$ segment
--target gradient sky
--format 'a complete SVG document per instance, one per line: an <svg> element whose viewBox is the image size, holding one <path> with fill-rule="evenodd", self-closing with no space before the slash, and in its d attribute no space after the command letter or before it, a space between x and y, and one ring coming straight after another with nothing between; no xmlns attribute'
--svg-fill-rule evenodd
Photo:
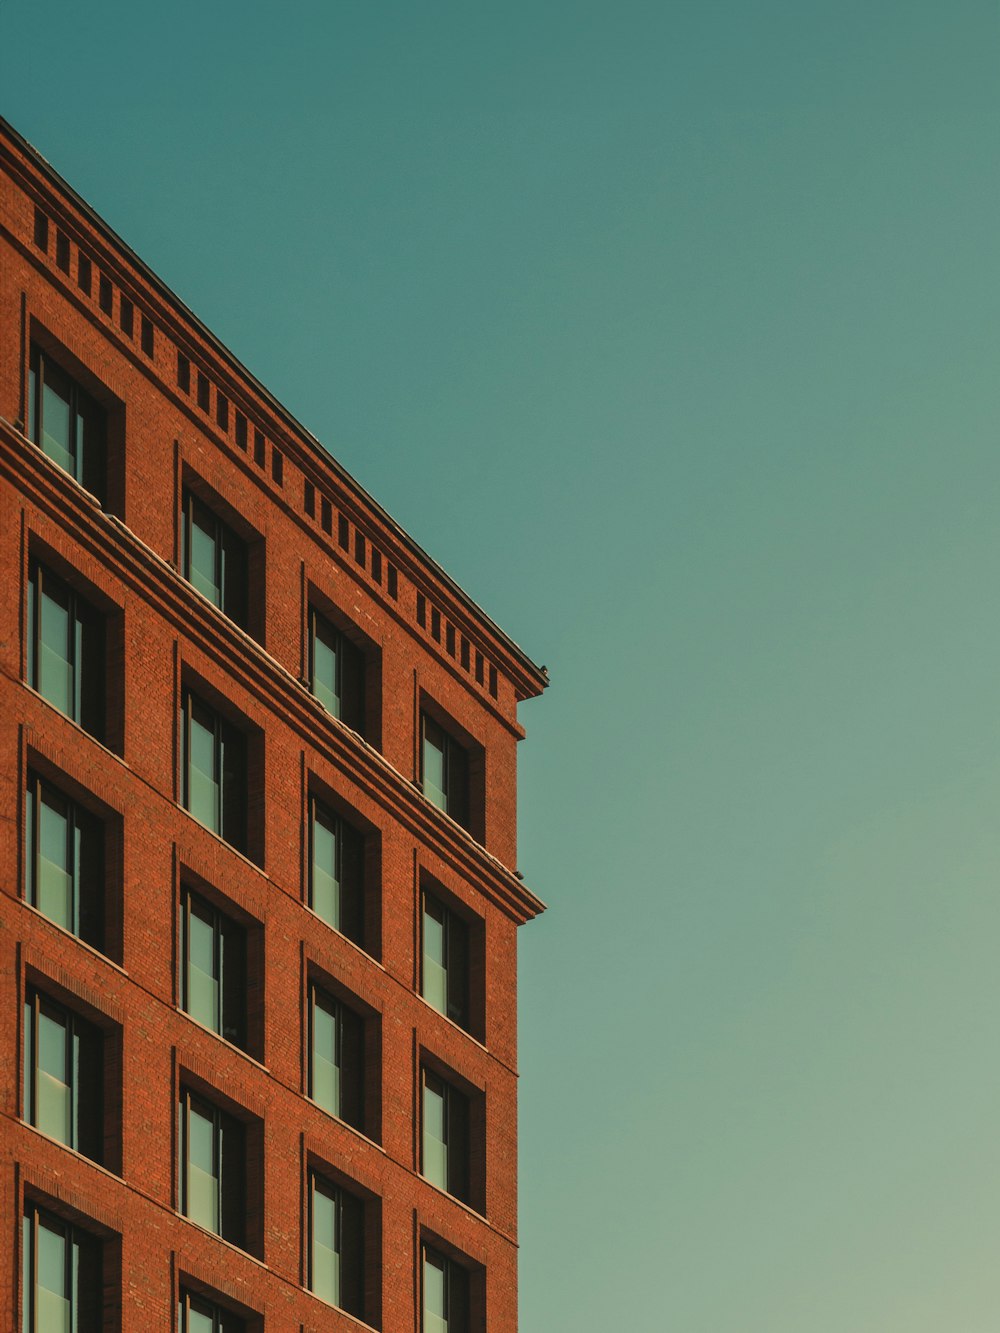
<svg viewBox="0 0 1000 1333"><path fill-rule="evenodd" d="M0 110L423 545L552 674L551 690L522 709L520 869L551 908L521 933L521 1333L995 1333L1000 1323L1000 616L1000 451L997 447L998 17L986 0L715 0L507 0L143 3L1 0Z"/></svg>

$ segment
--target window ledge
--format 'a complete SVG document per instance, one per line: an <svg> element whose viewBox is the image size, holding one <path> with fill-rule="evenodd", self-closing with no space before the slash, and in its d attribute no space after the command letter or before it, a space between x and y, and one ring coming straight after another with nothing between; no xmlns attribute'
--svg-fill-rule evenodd
<svg viewBox="0 0 1000 1333"><path fill-rule="evenodd" d="M305 1286L302 1290L327 1310L335 1310L342 1319L350 1321L351 1325L359 1329L366 1330L366 1333L377 1333L375 1326L367 1323L359 1317L352 1314L341 1307L333 1305L322 1298Z"/></svg>
<svg viewBox="0 0 1000 1333"><path fill-rule="evenodd" d="M443 1013L418 991L414 990L413 993L418 1001L427 1009L450 1027L471 1042L485 1054L495 1059L489 1047L466 1029Z"/></svg>
<svg viewBox="0 0 1000 1333"><path fill-rule="evenodd" d="M175 1004L174 1012L189 1022L201 1032L213 1038L235 1054L247 1061L263 1073L270 1075L270 1070L268 1066L234 1043L230 1041L221 1034L203 1024L187 1011Z"/></svg>
<svg viewBox="0 0 1000 1333"><path fill-rule="evenodd" d="M38 908L27 901L24 897L19 895L18 900L25 909L56 930L62 935L72 940L81 948L98 960L107 965L126 979L131 979L128 971L107 955L49 917Z"/></svg>
<svg viewBox="0 0 1000 1333"><path fill-rule="evenodd" d="M198 828L245 863L248 867L267 878L269 877L263 867L253 860L249 856L201 821L178 801L173 802L176 809L184 815Z"/></svg>
<svg viewBox="0 0 1000 1333"><path fill-rule="evenodd" d="M386 1150L382 1144L368 1136L365 1132L333 1113L328 1111L311 1097L306 1094L306 1101L326 1117L337 1125L342 1127L376 1150L384 1156L387 1156Z"/></svg>
<svg viewBox="0 0 1000 1333"><path fill-rule="evenodd" d="M299 900L301 905L311 917L318 921L324 927L379 970L386 974L386 969L383 963L359 944L327 921L317 913L306 903Z"/></svg>
<svg viewBox="0 0 1000 1333"><path fill-rule="evenodd" d="M31 1133L67 1152L75 1159L91 1167L110 1180L120 1184L125 1184L124 1176L110 1169L60 1140L46 1133L36 1126L19 1117L19 1124Z"/></svg>
<svg viewBox="0 0 1000 1333"><path fill-rule="evenodd" d="M487 1214L436 1184L421 1173L417 1172L419 1179L441 1196L449 1200L477 1221L493 1227Z"/></svg>
<svg viewBox="0 0 1000 1333"><path fill-rule="evenodd" d="M97 747L110 758L128 771L132 771L122 755L112 749L92 733L88 731L78 722L60 709L26 681L22 680L21 684L27 691L77 732L89 742Z"/></svg>
<svg viewBox="0 0 1000 1333"><path fill-rule="evenodd" d="M266 1263L235 1243L230 1241L218 1233L210 1230L178 1210L174 1210L175 1216L192 1227L202 1235L210 1237L230 1251L251 1263L263 1271L270 1272L270 1267Z"/></svg>

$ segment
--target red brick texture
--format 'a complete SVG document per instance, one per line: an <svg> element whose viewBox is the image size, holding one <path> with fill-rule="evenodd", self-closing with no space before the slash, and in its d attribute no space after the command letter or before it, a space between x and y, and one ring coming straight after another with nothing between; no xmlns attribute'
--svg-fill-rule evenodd
<svg viewBox="0 0 1000 1333"><path fill-rule="evenodd" d="M105 1328L130 1333L175 1328L179 1285L207 1290L245 1315L252 1329L331 1330L363 1326L305 1290L307 1178L312 1167L366 1199L369 1230L366 1319L389 1333L419 1333L421 1240L471 1266L475 1333L517 1330L516 928L542 909L516 873L516 703L544 689L545 677L329 457L16 135L0 124L0 853L0 1327L20 1327L20 1219L27 1199L106 1237ZM120 1056L120 1169L105 1170L22 1121L22 1000L33 983L107 1029ZM105 818L112 960L68 934L25 902L24 814L30 769ZM61 573L104 613L108 625L109 745L98 743L26 684L27 574L32 557ZM256 1060L195 1023L178 1008L178 910L181 881L206 888L237 917L257 924L263 944L253 1002L261 1016ZM203 1230L177 1213L177 1102L180 1086L205 1092L248 1125L250 1254ZM242 855L179 808L179 710L186 685L250 734L250 854ZM103 508L25 437L29 345L47 347L109 409L109 487ZM304 906L308 792L328 794L367 832L377 877L375 958L329 927ZM308 979L329 980L367 1015L377 1038L369 1138L322 1111L305 1096ZM251 636L210 605L178 574L181 492L188 486L205 495L251 539ZM420 885L430 881L477 926L480 1042L420 998ZM420 1066L425 1057L473 1092L482 1215L420 1178ZM334 609L365 641L372 673L367 741L326 714L305 687L309 601ZM483 757L476 839L427 802L419 789L419 722L426 703Z"/></svg>

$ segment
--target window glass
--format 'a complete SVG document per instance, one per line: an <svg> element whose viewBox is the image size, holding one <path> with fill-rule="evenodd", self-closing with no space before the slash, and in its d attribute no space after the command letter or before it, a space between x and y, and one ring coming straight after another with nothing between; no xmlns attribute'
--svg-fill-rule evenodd
<svg viewBox="0 0 1000 1333"><path fill-rule="evenodd" d="M39 625L38 630L38 660L35 686L42 695L68 716L75 716L74 663L75 638L67 588L50 577L45 580L38 604Z"/></svg>
<svg viewBox="0 0 1000 1333"><path fill-rule="evenodd" d="M217 546L213 522L210 529L206 524L206 516L202 506L194 505L190 520L189 533L189 567L187 572L190 582L216 606L222 607L221 561Z"/></svg>
<svg viewBox="0 0 1000 1333"><path fill-rule="evenodd" d="M191 1104L188 1113L187 1216L214 1232L220 1232L218 1181L215 1151L215 1129L212 1118L203 1115Z"/></svg>
<svg viewBox="0 0 1000 1333"><path fill-rule="evenodd" d="M310 609L310 674L312 691L328 712L359 732L364 732L365 706L365 655L342 631L314 609Z"/></svg>
<svg viewBox="0 0 1000 1333"><path fill-rule="evenodd" d="M441 1013L447 1013L448 980L446 968L445 935L445 909L429 895L425 895L423 923L423 961L422 994Z"/></svg>
<svg viewBox="0 0 1000 1333"><path fill-rule="evenodd" d="M189 737L190 751L190 762L188 768L188 809L199 821L215 832L220 832L220 786L215 734L209 718L204 718L204 712L195 705L191 712Z"/></svg>
<svg viewBox="0 0 1000 1333"><path fill-rule="evenodd" d="M182 567L184 576L197 590L235 622L246 628L248 556L246 545L210 507L185 489L182 510Z"/></svg>
<svg viewBox="0 0 1000 1333"><path fill-rule="evenodd" d="M215 929L211 913L197 901L189 899L188 922L188 936L187 1011L202 1024L214 1030L220 1030L220 983Z"/></svg>
<svg viewBox="0 0 1000 1333"><path fill-rule="evenodd" d="M448 802L446 785L445 754L446 739L443 730L429 718L424 717L423 756L423 788L425 796L440 809L447 810Z"/></svg>
<svg viewBox="0 0 1000 1333"><path fill-rule="evenodd" d="M318 616L313 617L312 658L313 667L312 678L313 693L333 716L341 718L341 685L337 645L340 637L325 620Z"/></svg>
<svg viewBox="0 0 1000 1333"><path fill-rule="evenodd" d="M51 363L47 361L44 386L42 390L41 437L38 442L45 453L67 471L76 476L76 447L74 414L71 405L71 384L68 378Z"/></svg>
<svg viewBox="0 0 1000 1333"><path fill-rule="evenodd" d="M443 1189L448 1189L448 1151L446 1125L446 1107L445 1088L441 1081L425 1073L423 1095L423 1145L422 1174L434 1184Z"/></svg>
<svg viewBox="0 0 1000 1333"><path fill-rule="evenodd" d="M204 705L185 690L182 701L181 720L181 804L202 824L240 850L245 850L247 827L247 741L238 729Z"/></svg>
<svg viewBox="0 0 1000 1333"><path fill-rule="evenodd" d="M37 1087L37 1101L34 1124L45 1133L72 1147L74 1140L69 1066L71 1049L71 1040L64 1015L51 1015L44 1008L39 1011L37 1037L38 1046Z"/></svg>
<svg viewBox="0 0 1000 1333"><path fill-rule="evenodd" d="M363 835L352 825L329 810L314 798L310 798L310 818L311 840L309 890L309 904L313 911L329 924L363 947L365 943L364 860L365 843Z"/></svg>
<svg viewBox="0 0 1000 1333"><path fill-rule="evenodd" d="M103 862L103 833L101 823L33 775L29 775L26 797L25 890L27 901L56 923L98 948L104 947L102 905L104 889Z"/></svg>
<svg viewBox="0 0 1000 1333"><path fill-rule="evenodd" d="M23 1243L22 1328L25 1333L87 1333L100 1327L101 1264L99 1243L82 1231L27 1204L23 1220Z"/></svg>
<svg viewBox="0 0 1000 1333"><path fill-rule="evenodd" d="M314 804L312 827L312 910L329 924L339 930L341 922L341 902L340 863L338 844L339 821L331 816L318 805Z"/></svg>
<svg viewBox="0 0 1000 1333"><path fill-rule="evenodd" d="M53 461L101 499L104 487L104 459L107 431L106 414L74 379L36 345L31 347L29 377L28 435Z"/></svg>
<svg viewBox="0 0 1000 1333"><path fill-rule="evenodd" d="M341 1115L341 1057L336 1010L336 1006L314 991L313 1014L313 1028L312 1099L324 1109L337 1116Z"/></svg>
<svg viewBox="0 0 1000 1333"><path fill-rule="evenodd" d="M104 728L104 697L105 693L103 623L101 617L63 581L33 560L31 567L28 588L28 626L27 659L29 684L58 709L101 740Z"/></svg>
<svg viewBox="0 0 1000 1333"><path fill-rule="evenodd" d="M192 1303L189 1307L185 1333L217 1333L215 1321L212 1313L204 1313Z"/></svg>
<svg viewBox="0 0 1000 1333"><path fill-rule="evenodd" d="M75 1333L73 1315L68 1287L67 1238L63 1232L54 1230L40 1220L37 1230L37 1246L36 1326L40 1333Z"/></svg>
<svg viewBox="0 0 1000 1333"><path fill-rule="evenodd" d="M445 1261L430 1251L425 1250L423 1270L423 1326L422 1333L449 1333L447 1311Z"/></svg>
<svg viewBox="0 0 1000 1333"><path fill-rule="evenodd" d="M66 929L75 930L75 921L73 884L74 876L74 842L67 808L43 790L39 810L37 898L36 904L45 915Z"/></svg>
<svg viewBox="0 0 1000 1333"><path fill-rule="evenodd" d="M311 1289L317 1296L333 1305L340 1305L340 1248L337 1221L337 1201L314 1183L312 1225L312 1272Z"/></svg>

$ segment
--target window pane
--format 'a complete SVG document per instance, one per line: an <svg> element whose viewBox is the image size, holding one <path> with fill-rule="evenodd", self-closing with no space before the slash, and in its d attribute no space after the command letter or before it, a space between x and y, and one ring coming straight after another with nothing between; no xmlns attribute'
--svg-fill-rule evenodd
<svg viewBox="0 0 1000 1333"><path fill-rule="evenodd" d="M423 921L423 960L422 995L437 1009L443 1013L447 1012L447 973L445 963L445 939L444 910L431 900L426 899Z"/></svg>
<svg viewBox="0 0 1000 1333"><path fill-rule="evenodd" d="M68 1082L67 1057L68 1030L65 1020L50 1016L43 1008L39 1014L38 1031L37 1103L35 1123L43 1132L68 1145L73 1143L71 1090Z"/></svg>
<svg viewBox="0 0 1000 1333"><path fill-rule="evenodd" d="M205 920L206 910L193 902L189 905L188 922L188 934L189 950L187 986L187 1010L198 1021L216 1031L220 1031L219 1014L219 980L216 974L216 933L210 917Z"/></svg>
<svg viewBox="0 0 1000 1333"><path fill-rule="evenodd" d="M195 818L215 832L221 832L219 825L219 802L220 790L214 730L202 724L193 714L190 720L190 750L188 768L188 808Z"/></svg>
<svg viewBox="0 0 1000 1333"><path fill-rule="evenodd" d="M38 877L36 906L49 918L67 929L73 930L73 882L68 849L69 821L62 811L53 807L43 792L40 804L38 838Z"/></svg>
<svg viewBox="0 0 1000 1333"><path fill-rule="evenodd" d="M49 363L47 363L42 391L42 434L39 442L44 452L69 473L76 476L72 430L73 415L69 399L71 390L68 380Z"/></svg>
<svg viewBox="0 0 1000 1333"><path fill-rule="evenodd" d="M338 661L338 646L339 634L318 616L313 620L313 692L327 710L337 718L341 718L341 696Z"/></svg>
<svg viewBox="0 0 1000 1333"><path fill-rule="evenodd" d="M67 1283L67 1237L53 1230L40 1220L37 1228L38 1246L37 1262L36 1321L38 1330L47 1333L71 1333L72 1314Z"/></svg>
<svg viewBox="0 0 1000 1333"><path fill-rule="evenodd" d="M72 659L72 628L69 595L46 576L43 594L39 599L40 614L37 688L41 694L63 712L71 716L75 716Z"/></svg>
<svg viewBox="0 0 1000 1333"><path fill-rule="evenodd" d="M330 1010L316 998L313 1009L312 1100L334 1115L341 1115L341 1102L340 1072L337 1045L337 1025L335 1013Z"/></svg>
<svg viewBox="0 0 1000 1333"><path fill-rule="evenodd" d="M441 729L425 716L424 721L423 756L423 794L434 804L443 810L447 810L447 803L445 772L445 736Z"/></svg>
<svg viewBox="0 0 1000 1333"><path fill-rule="evenodd" d="M311 879L312 899L312 910L335 928L340 929L340 890L337 845L336 820L326 816L317 809L314 813L312 833L312 875Z"/></svg>
<svg viewBox="0 0 1000 1333"><path fill-rule="evenodd" d="M192 1303L189 1309L186 1333L216 1333L212 1314L203 1312Z"/></svg>
<svg viewBox="0 0 1000 1333"><path fill-rule="evenodd" d="M313 1193L312 1238L312 1292L332 1305L340 1305L340 1262L336 1218L337 1207L336 1200L314 1186Z"/></svg>
<svg viewBox="0 0 1000 1333"><path fill-rule="evenodd" d="M193 586L217 606L222 607L222 589L218 577L219 562L217 556L216 524L200 512L200 507L195 504L192 508L193 517L189 529L189 562L188 577Z"/></svg>
<svg viewBox="0 0 1000 1333"><path fill-rule="evenodd" d="M214 1141L215 1134L212 1120L201 1115L192 1107L189 1113L188 1174L187 1187L187 1216L214 1232L219 1231L218 1196L218 1183L215 1171Z"/></svg>
<svg viewBox="0 0 1000 1333"><path fill-rule="evenodd" d="M424 1304L422 1333L448 1333L446 1294L446 1278L444 1261L425 1251L423 1271Z"/></svg>
<svg viewBox="0 0 1000 1333"><path fill-rule="evenodd" d="M434 1184L445 1190L448 1185L448 1149L446 1139L446 1100L443 1087L429 1077L425 1077L423 1095L423 1175Z"/></svg>

